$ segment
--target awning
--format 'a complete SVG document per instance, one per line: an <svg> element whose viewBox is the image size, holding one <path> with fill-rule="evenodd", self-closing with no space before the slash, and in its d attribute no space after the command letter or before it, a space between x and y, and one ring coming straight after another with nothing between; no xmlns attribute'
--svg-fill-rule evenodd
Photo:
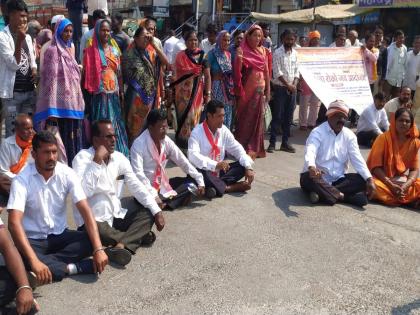
<svg viewBox="0 0 420 315"><path fill-rule="evenodd" d="M279 14L269 14L254 12L251 13L251 17L260 21L267 21L281 23L308 23L326 21L330 21L338 19L345 19L360 15L366 14L375 9L369 8L363 8L353 4L340 4L338 5L328 5L320 6L315 8L315 16L314 13L314 8L298 10Z"/></svg>

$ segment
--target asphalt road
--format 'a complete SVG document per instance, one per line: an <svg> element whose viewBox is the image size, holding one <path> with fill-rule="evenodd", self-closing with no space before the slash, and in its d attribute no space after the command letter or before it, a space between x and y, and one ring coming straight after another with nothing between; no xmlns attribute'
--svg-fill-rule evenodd
<svg viewBox="0 0 420 315"><path fill-rule="evenodd" d="M345 205L328 206L322 205L312 206L299 188L299 173L302 168L305 132L296 131L291 141L297 148L296 155L277 151L264 159L257 160L255 182L251 191L242 195L228 195L210 202L198 201L188 208L165 213L166 225L153 247L139 250L125 270L109 267L100 277L78 276L36 290L37 299L42 308L41 314L420 314L420 213L404 208L390 208L370 203L364 210ZM180 172L174 168L168 174Z"/></svg>

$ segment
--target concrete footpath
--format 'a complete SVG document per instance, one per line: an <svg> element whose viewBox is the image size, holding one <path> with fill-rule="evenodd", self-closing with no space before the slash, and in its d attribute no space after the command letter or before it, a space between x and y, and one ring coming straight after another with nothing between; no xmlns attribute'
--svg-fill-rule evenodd
<svg viewBox="0 0 420 315"><path fill-rule="evenodd" d="M37 299L42 309L41 314L420 314L420 213L403 208L390 208L371 203L364 209L343 205L331 207L323 205L312 206L299 187L299 175L303 162L304 143L307 132L297 131L291 141L297 149L296 155L278 151L256 161L256 178L251 192L241 195L230 195L211 201L196 201L191 207L172 212L165 212L166 226L153 247L139 250L125 270L109 267L100 277L78 276L36 290ZM168 174L179 174L179 170L171 169Z"/></svg>

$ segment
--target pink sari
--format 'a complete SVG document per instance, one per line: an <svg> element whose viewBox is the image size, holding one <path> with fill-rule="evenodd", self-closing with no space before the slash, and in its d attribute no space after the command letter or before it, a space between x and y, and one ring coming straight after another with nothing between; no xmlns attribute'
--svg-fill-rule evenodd
<svg viewBox="0 0 420 315"><path fill-rule="evenodd" d="M269 77L268 68L268 57L266 51L262 46L252 49L248 44L248 38L253 31L261 30L260 26L254 25L247 32L241 46L243 54L242 58L237 54L235 58L234 75L235 90L236 94L239 98L237 105L235 137L242 145L248 154L253 157L265 157L264 142L264 114L265 98L264 94L266 89L265 82L266 77Z"/></svg>

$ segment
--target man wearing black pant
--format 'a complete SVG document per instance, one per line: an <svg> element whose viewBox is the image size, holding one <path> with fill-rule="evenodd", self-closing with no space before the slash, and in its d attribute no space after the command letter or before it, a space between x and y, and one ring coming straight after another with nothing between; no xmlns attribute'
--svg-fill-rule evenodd
<svg viewBox="0 0 420 315"><path fill-rule="evenodd" d="M272 153L275 149L277 130L281 125L282 131L282 142L280 150L291 153L295 153L295 149L289 144L290 131L293 120L293 116L296 104L296 97L297 85L299 78L299 74L297 64L297 55L296 51L293 47L296 40L296 34L287 29L283 33L283 45L274 52L273 57L273 91L274 89L273 112L271 126L270 143L267 152Z"/></svg>
<svg viewBox="0 0 420 315"><path fill-rule="evenodd" d="M203 175L206 188L206 193L207 197L211 198L216 196L221 197L224 193L239 192L243 192L251 189L251 185L254 178L253 163L252 159L246 153L244 149L235 139L233 135L227 127L223 125L224 117L224 104L218 101L212 100L206 105L206 120L194 128L188 142L188 156L190 161ZM224 161L226 152L235 158L238 162L230 163ZM245 181L239 180L245 176Z"/></svg>
<svg viewBox="0 0 420 315"><path fill-rule="evenodd" d="M41 131L34 136L32 143L33 149L32 153L35 163L31 163L13 179L7 208L9 212L9 228L15 244L22 256L28 269L34 273L38 284L46 284L55 281L61 281L65 276L84 273L102 272L107 264L108 259L100 240L96 223L78 178L74 171L66 165L57 162L58 154L57 141L54 135L47 131ZM66 200L69 193L72 197L72 201L82 216L86 227L86 232L72 231L67 228ZM93 255L93 259L83 259Z"/></svg>
<svg viewBox="0 0 420 315"><path fill-rule="evenodd" d="M310 195L310 199L312 203L323 201L330 205L333 205L338 202L345 202L362 207L368 203L366 195L371 197L376 189L370 172L359 150L355 134L349 129L344 126L349 114L349 108L341 101L336 101L331 103L326 114L327 118L327 122L314 129L308 137L305 149L305 162L303 170L300 176L300 182L302 189ZM346 174L348 162L351 162L357 173Z"/></svg>

